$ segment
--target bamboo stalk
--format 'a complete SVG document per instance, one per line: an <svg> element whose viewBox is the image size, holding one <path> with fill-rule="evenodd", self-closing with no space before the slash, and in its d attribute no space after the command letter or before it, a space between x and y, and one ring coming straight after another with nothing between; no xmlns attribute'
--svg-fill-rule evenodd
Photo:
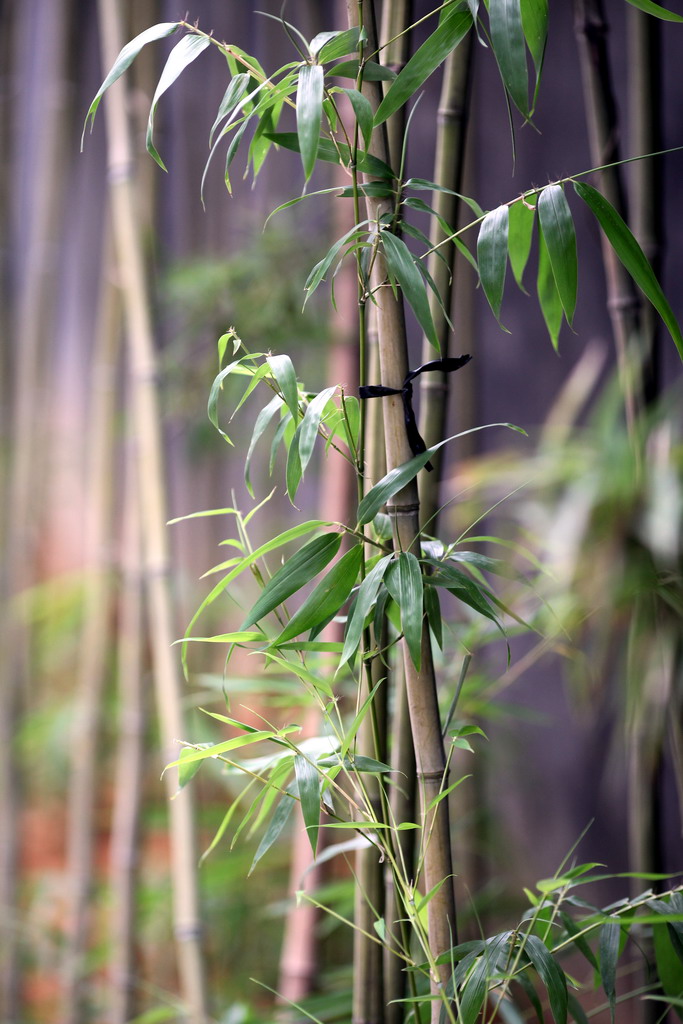
<svg viewBox="0 0 683 1024"><path fill-rule="evenodd" d="M470 33L448 57L445 64L437 120L438 127L433 181L460 194L462 187L473 47ZM428 448L446 436L448 376L442 373L422 374L420 381L420 432ZM454 300L455 264L456 247L451 243L439 249L445 259L439 259L436 251L430 256L428 268L446 310L450 312ZM419 489L423 520L430 521L430 531L436 530L435 519L439 503L442 458L438 453L433 460L434 472L422 474ZM432 207L447 223L456 228L461 203L456 196L436 190L432 196ZM429 301L442 356L449 355L451 328L436 297L430 290ZM440 245L445 235L436 217L432 218L430 236L432 246ZM433 359L435 354L428 340L423 337L422 362Z"/></svg>
<svg viewBox="0 0 683 1024"><path fill-rule="evenodd" d="M90 501L85 527L86 577L84 592L84 620L81 642L77 710L72 735L72 752L67 815L67 881L69 896L64 1005L64 1020L74 1022L82 1018L85 983L84 967L88 947L90 902L93 886L93 848L95 831L102 708L107 680L111 584L111 560L107 542L113 526L113 453L116 407L116 365L120 336L120 302L107 274L103 282L95 346L92 393L93 401L87 436L89 442L87 491ZM108 255L110 248L110 233L106 230L103 248ZM103 266L109 262L105 255Z"/></svg>
<svg viewBox="0 0 683 1024"><path fill-rule="evenodd" d="M579 53L591 159L595 167L618 161L620 137L616 105L612 88L607 42L607 28L601 0L574 0L575 28ZM643 404L643 392L640 371L642 356L640 337L640 300L632 281L605 236L601 234L603 261L608 297L608 308L612 325L620 379L623 391L626 417L630 432L634 432L637 416ZM601 193L626 220L626 202L620 168L612 165L599 173Z"/></svg>
<svg viewBox="0 0 683 1024"><path fill-rule="evenodd" d="M129 442L124 487L124 515L122 546L122 582L119 601L118 657L117 662L119 720L111 833L109 874L112 897L111 932L112 936L109 969L111 983L110 1024L125 1024L135 1013L136 948L135 894L139 855L139 840L144 759L144 739L146 714L142 672L142 628L143 582L140 568L142 555L139 517L134 480L136 471L134 447Z"/></svg>
<svg viewBox="0 0 683 1024"><path fill-rule="evenodd" d="M382 23L380 37L382 49L380 55L381 63L398 75L407 62L410 50L410 32L405 31L412 21L413 7L413 0L384 0L382 7ZM405 132L407 113L405 105L389 119L387 126L387 142L392 166L398 166L401 155Z"/></svg>
<svg viewBox="0 0 683 1024"><path fill-rule="evenodd" d="M629 57L629 123L631 131L631 152L635 154L653 153L663 149L662 134L662 63L661 28L659 20L629 6L627 14ZM631 204L631 228L659 280L662 261L664 227L663 206L662 165L660 159L637 160L630 165ZM646 405L650 405L660 396L661 340L660 319L651 303L643 302L640 316L643 357L643 397Z"/></svg>
<svg viewBox="0 0 683 1024"><path fill-rule="evenodd" d="M184 736L180 683L177 660L172 645L175 636L168 586L168 561L162 444L155 379L156 369L149 297L145 276L141 237L136 213L132 157L123 92L110 90L107 112L108 159L112 213L127 329L131 373L132 413L138 444L138 478L145 571L145 588L149 606L156 699L165 762L177 758L177 740ZM174 923L181 993L189 1020L196 1024L206 1020L207 1006L201 948L194 813L192 790L187 788L174 797L178 774L169 771L164 774L169 803L169 819L173 881ZM111 67L121 46L122 37L116 0L99 0L103 64Z"/></svg>
<svg viewBox="0 0 683 1024"><path fill-rule="evenodd" d="M439 801L430 811L426 810L445 782L446 766L429 632L426 623L423 627L421 669L416 669L404 643L403 652L408 703L416 757L418 784L421 796L424 849L424 891L430 891L439 883L443 883L428 905L428 929L431 954L435 957L449 948L456 940L455 902L452 881L449 814L447 800ZM408 370L406 334L402 299L394 294L391 288L382 285L376 293L381 383L399 390ZM419 534L419 506L416 484L412 482L394 497L387 509L392 521L396 549L410 551ZM387 463L389 471L413 457L406 435L402 403L399 395L383 398ZM357 25L361 17L372 49L373 6L370 0L348 1L349 23ZM389 211L389 204L383 199L367 198L367 212L371 223L378 225L382 215ZM388 154L385 134L375 131L373 153L386 161ZM451 969L445 964L432 979L432 989L435 995L446 983ZM376 261L378 279L386 280L386 267L380 252ZM432 1021L438 1021L443 1007L439 999L434 999L432 1007ZM377 104L377 91L371 82L364 85L372 103Z"/></svg>
<svg viewBox="0 0 683 1024"><path fill-rule="evenodd" d="M45 480L44 407L40 400L55 288L55 264L52 255L58 221L63 208L63 124L67 26L66 0L56 0L48 9L38 37L32 32L32 12L16 7L9 43L15 63L7 65L17 77L29 46L37 70L28 89L13 91L12 100L13 123L7 136L14 142L5 185L14 189L7 219L16 218L9 231L17 245L7 324L11 329L12 348L7 347L9 382L7 422L11 438L3 497L2 522L3 530L0 566L0 816L0 1018L7 1021L21 1020L20 967L18 952L20 872L19 859L19 819L22 806L21 770L17 760L16 740L22 708L22 689L28 675L30 636L18 610L17 598L31 584L37 534L37 517ZM25 126L39 115L44 124L27 152ZM25 213L19 222L17 211Z"/></svg>

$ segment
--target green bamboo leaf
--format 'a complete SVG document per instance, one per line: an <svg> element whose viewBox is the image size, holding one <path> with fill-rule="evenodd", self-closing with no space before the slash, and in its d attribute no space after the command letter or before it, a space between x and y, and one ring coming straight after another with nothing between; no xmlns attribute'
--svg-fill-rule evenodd
<svg viewBox="0 0 683 1024"><path fill-rule="evenodd" d="M369 150L373 129L373 113L372 106L369 101L362 93L355 89L346 88L342 90L348 97L354 110L355 116L363 138L365 149Z"/></svg>
<svg viewBox="0 0 683 1024"><path fill-rule="evenodd" d="M306 183L309 180L315 166L319 142L323 94L323 67L317 64L304 64L299 71L296 106L297 133Z"/></svg>
<svg viewBox="0 0 683 1024"><path fill-rule="evenodd" d="M420 565L417 558L411 552L401 552L398 557L391 565L385 576L384 581L390 594L401 610L401 625L413 664L419 670L421 663L421 651L423 615L423 583Z"/></svg>
<svg viewBox="0 0 683 1024"><path fill-rule="evenodd" d="M271 444L269 464L269 472L272 476L276 459L278 449L280 444L284 443L287 449L287 444L283 439L288 432L290 441L294 431L292 415L286 410L280 423L277 428Z"/></svg>
<svg viewBox="0 0 683 1024"><path fill-rule="evenodd" d="M548 0L520 0L522 26L527 45L531 54L537 77L539 77L543 62L548 32Z"/></svg>
<svg viewBox="0 0 683 1024"><path fill-rule="evenodd" d="M476 218L483 218L485 214L480 205L473 199L463 194L454 191L444 186L429 180L421 178L412 177L404 183L404 189L436 191L448 194L455 196L466 204L473 212Z"/></svg>
<svg viewBox="0 0 683 1024"><path fill-rule="evenodd" d="M170 53L161 75L154 94L149 114L146 135L146 147L148 152L162 169L166 170L165 164L159 155L153 143L153 131L155 114L159 99L163 94L176 80L185 68L198 57L201 52L211 43L209 37L201 35L188 34L179 41Z"/></svg>
<svg viewBox="0 0 683 1024"><path fill-rule="evenodd" d="M615 1017L616 995L616 968L619 954L621 931L619 921L614 918L604 923L600 931L599 950L600 970L601 982L610 1007L610 1017L613 1024Z"/></svg>
<svg viewBox="0 0 683 1024"><path fill-rule="evenodd" d="M459 4L453 4L445 13L439 25L410 59L391 85L379 106L375 115L375 126L385 121L411 98L431 75L457 46L466 35L473 23L471 14Z"/></svg>
<svg viewBox="0 0 683 1024"><path fill-rule="evenodd" d="M335 241L321 261L313 267L308 277L304 287L306 294L306 302L313 293L324 278L337 256L348 243L362 237L358 230L358 226L354 225L354 227Z"/></svg>
<svg viewBox="0 0 683 1024"><path fill-rule="evenodd" d="M510 205L508 220L508 251L511 267L518 286L523 290L523 275L528 259L531 247L535 213L536 195L532 195Z"/></svg>
<svg viewBox="0 0 683 1024"><path fill-rule="evenodd" d="M266 638L264 634L260 631L246 631L241 630L204 637L188 636L173 642L185 644L190 642L207 643L228 643L232 644L237 643L265 642Z"/></svg>
<svg viewBox="0 0 683 1024"><path fill-rule="evenodd" d="M552 1014L556 1024L566 1024L568 1004L567 982L564 972L538 936L532 935L526 935L524 942L524 949L526 953L547 990Z"/></svg>
<svg viewBox="0 0 683 1024"><path fill-rule="evenodd" d="M670 897L670 904L660 900L648 900L648 906L668 919L667 923L672 945L682 963L683 961L683 896L679 893L673 893Z"/></svg>
<svg viewBox="0 0 683 1024"><path fill-rule="evenodd" d="M480 569L508 579L513 579L523 583L529 583L524 575L516 570L506 562L500 559L495 559L476 552L461 550L455 550L448 553L448 558L453 561L472 564Z"/></svg>
<svg viewBox="0 0 683 1024"><path fill-rule="evenodd" d="M413 257L405 243L390 231L382 230L381 236L388 268L392 276L396 278L405 296L426 336L435 349L439 350L439 340L434 324L427 294L420 272L416 266Z"/></svg>
<svg viewBox="0 0 683 1024"><path fill-rule="evenodd" d="M256 420L245 461L244 473L245 481L248 491L253 499L254 493L251 481L250 471L253 454L257 444L272 419L283 406L283 400L279 395L275 395L271 400L259 413Z"/></svg>
<svg viewBox="0 0 683 1024"><path fill-rule="evenodd" d="M341 163L348 167L352 160L352 155L348 146L344 143L333 143L330 139L320 138L318 144L317 157L322 160L336 164ZM371 154L358 150L356 166L358 170L376 177L393 179L393 170L384 162ZM266 134L275 145L280 145L295 152L300 152L300 146L298 137L296 133L279 132Z"/></svg>
<svg viewBox="0 0 683 1024"><path fill-rule="evenodd" d="M657 978L666 996L674 1000L679 999L672 1004L683 1009L683 966L681 953L674 943L675 933L669 929L654 925L653 930L653 940ZM678 1017L683 1017L679 1008Z"/></svg>
<svg viewBox="0 0 683 1024"><path fill-rule="evenodd" d="M268 363L286 404L295 420L298 420L299 397L296 376L293 365L289 356L284 355L272 355L268 357Z"/></svg>
<svg viewBox="0 0 683 1024"><path fill-rule="evenodd" d="M429 581L432 585L442 587L492 621L500 627L499 621L480 586L459 570L440 561L426 558L427 563L435 568L429 577Z"/></svg>
<svg viewBox="0 0 683 1024"><path fill-rule="evenodd" d="M220 103L216 118L209 134L209 146L211 147L213 143L213 136L221 121L228 116L238 105L245 95L249 86L250 78L249 74L245 73L240 73L231 79L230 83Z"/></svg>
<svg viewBox="0 0 683 1024"><path fill-rule="evenodd" d="M443 623L438 592L437 588L427 585L424 589L424 604L430 629L439 648L443 650Z"/></svg>
<svg viewBox="0 0 683 1024"><path fill-rule="evenodd" d="M578 999L570 993L568 995L568 1010L576 1024L589 1024L589 1019L586 1014Z"/></svg>
<svg viewBox="0 0 683 1024"><path fill-rule="evenodd" d="M526 119L529 115L527 59L520 0L490 0L489 11L491 43L505 88L512 101Z"/></svg>
<svg viewBox="0 0 683 1024"><path fill-rule="evenodd" d="M286 484L287 492L290 502L294 505L294 501L302 476L302 468L299 447L299 442L301 431L301 423L296 428L287 448L286 479Z"/></svg>
<svg viewBox="0 0 683 1024"><path fill-rule="evenodd" d="M572 215L563 188L559 185L550 185L543 189L538 199L537 205L540 229L547 248L551 266L557 289L567 321L571 325L576 305L577 285L577 263L576 240Z"/></svg>
<svg viewBox="0 0 683 1024"><path fill-rule="evenodd" d="M291 795L285 793L279 802L266 831L257 849L248 874L251 875L255 867L279 837L288 821L296 801Z"/></svg>
<svg viewBox="0 0 683 1024"><path fill-rule="evenodd" d="M192 762L200 762L260 741L272 739L277 736L293 731L300 727L290 727L277 734L271 730L261 730L243 735L205 747L199 750L186 748L184 749L182 758L171 762L165 767L164 772L169 768L179 766L182 762L185 768Z"/></svg>
<svg viewBox="0 0 683 1024"><path fill-rule="evenodd" d="M178 781L179 789L184 788L198 772L204 761L190 760L188 756L194 752L193 748L183 748L180 753L178 776Z"/></svg>
<svg viewBox="0 0 683 1024"><path fill-rule="evenodd" d="M299 441L299 454L301 465L301 472L303 476L310 460L318 434L321 418L326 406L337 390L336 386L330 386L319 393L309 402L301 425Z"/></svg>
<svg viewBox="0 0 683 1024"><path fill-rule="evenodd" d="M554 348L557 352L559 335L563 314L562 303L553 274L549 255L542 232L539 231L538 239L539 245L537 280L537 293L541 310Z"/></svg>
<svg viewBox="0 0 683 1024"><path fill-rule="evenodd" d="M495 976L498 956L509 940L510 932L504 932L487 941L483 953L476 959L476 963L469 974L461 992L458 1019L461 1024L475 1024L483 1005L488 991L489 983Z"/></svg>
<svg viewBox="0 0 683 1024"><path fill-rule="evenodd" d="M487 214L480 227L477 244L477 259L481 281L487 299L497 319L499 319L502 301L507 263L508 243L508 220L509 214L507 205L502 205Z"/></svg>
<svg viewBox="0 0 683 1024"><path fill-rule="evenodd" d="M112 67L95 96L87 113L81 138L81 150L83 149L84 137L89 124L92 131L97 110L103 95L106 91L131 65L143 47L147 44L168 36L176 32L181 24L173 21L173 23L160 23L145 30L125 45L118 55Z"/></svg>
<svg viewBox="0 0 683 1024"><path fill-rule="evenodd" d="M355 584L362 558L362 545L356 544L332 567L321 582L317 585L273 643L275 646L288 641L338 613L349 596Z"/></svg>
<svg viewBox="0 0 683 1024"><path fill-rule="evenodd" d="M357 52L361 40L365 41L367 37L366 31L361 31L357 26L351 29L322 32L316 35L309 45L310 54L322 63L334 60L344 55Z"/></svg>
<svg viewBox="0 0 683 1024"><path fill-rule="evenodd" d="M269 581L259 598L249 612L241 628L246 629L264 617L307 584L330 563L339 549L341 542L341 534L331 534L327 533L311 540L285 562Z"/></svg>
<svg viewBox="0 0 683 1024"><path fill-rule="evenodd" d="M393 556L388 555L381 558L367 575L361 584L358 593L352 612L349 616L344 641L344 645L339 667L343 666L356 652L359 646L364 626L365 620L375 603L383 577Z"/></svg>
<svg viewBox="0 0 683 1024"><path fill-rule="evenodd" d="M363 63L363 77L365 81L393 81L397 77L396 73L389 68L385 67L374 61L369 60ZM357 81L359 70L359 62L356 60L349 60L335 65L329 69L327 73L332 76L352 79Z"/></svg>
<svg viewBox="0 0 683 1024"><path fill-rule="evenodd" d="M316 852L320 816L320 778L318 772L312 763L304 755L298 754L294 762L299 795L304 822L314 857Z"/></svg>
<svg viewBox="0 0 683 1024"><path fill-rule="evenodd" d="M601 227L614 249L617 255L637 285L659 313L668 329L682 359L683 357L683 338L680 327L672 311L652 268L635 238L628 227L615 209L594 187L582 182L574 182L575 191L586 203L599 221Z"/></svg>
<svg viewBox="0 0 683 1024"><path fill-rule="evenodd" d="M683 16L674 13L662 7L651 0L627 0L631 5L646 13L663 20L674 22L683 22Z"/></svg>

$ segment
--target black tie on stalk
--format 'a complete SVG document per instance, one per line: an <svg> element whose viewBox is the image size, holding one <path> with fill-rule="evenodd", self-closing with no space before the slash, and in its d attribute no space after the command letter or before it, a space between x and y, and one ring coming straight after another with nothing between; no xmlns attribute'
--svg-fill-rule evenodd
<svg viewBox="0 0 683 1024"><path fill-rule="evenodd" d="M412 406L413 388L412 381L422 372L437 371L448 373L457 370L470 361L472 357L468 354L457 357L448 357L430 361L409 372L404 380L401 388L393 388L381 385L368 385L359 387L359 397L363 399L401 394L404 410L404 417L408 442L413 455L418 455L426 451L426 445L418 430L414 411ZM434 466L428 461L424 467L431 472Z"/></svg>

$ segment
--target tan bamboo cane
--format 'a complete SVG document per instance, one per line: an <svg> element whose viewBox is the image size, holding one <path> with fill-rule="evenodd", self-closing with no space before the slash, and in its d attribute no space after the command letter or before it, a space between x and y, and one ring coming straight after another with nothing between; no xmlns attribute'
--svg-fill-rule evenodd
<svg viewBox="0 0 683 1024"><path fill-rule="evenodd" d="M453 890L448 802L442 799L430 812L425 810L440 791L445 779L445 760L429 632L425 623L423 630L421 668L416 669L404 644L404 662L409 711L416 755L418 786L423 808L424 889L429 892L439 883L443 883L428 907L428 929L431 954L435 957L449 948L456 939L455 899ZM381 383L399 390L408 370L406 335L402 299L394 295L392 289L383 285L376 292ZM387 507L394 530L394 541L398 550L410 551L419 535L419 506L416 486L413 482L396 495ZM384 397L385 443L389 471L413 457L407 440L401 396ZM373 48L374 11L372 2L348 0L349 23L356 26L361 19L370 39L369 46ZM368 198L367 213L372 224L378 225L382 215L391 209L385 199ZM385 160L388 156L386 138L382 132L375 131L374 154ZM435 995L447 982L450 968L445 964L431 981ZM378 278L386 280L386 268L380 252L375 264ZM372 102L378 103L377 91L371 82L364 86ZM433 1003L432 1020L438 1022L442 1006L437 998Z"/></svg>
<svg viewBox="0 0 683 1024"><path fill-rule="evenodd" d="M150 299L147 287L133 176L133 163L123 91L111 89L106 107L110 197L129 348L132 414L136 432L138 476L146 595L148 601L156 698L165 761L174 760L178 753L177 741L185 735L182 708L178 659L172 646L175 636L168 584L168 560L162 441L156 387L156 366ZM177 773L171 770L164 775L169 802L169 821L171 844L174 923L181 993L188 1018L195 1024L206 1020L207 1006L202 955L193 797L191 786L175 796ZM123 43L116 0L99 0L103 65L110 68Z"/></svg>
<svg viewBox="0 0 683 1024"><path fill-rule="evenodd" d="M71 763L67 815L67 872L69 897L66 966L64 981L64 1020L74 1024L82 1019L85 994L85 970L89 941L90 909L93 887L93 861L98 785L104 781L99 777L103 704L108 673L112 592L111 537L114 519L114 449L116 406L116 366L119 350L121 319L120 297L111 280L110 231L106 228L103 246L105 274L103 278L95 346L91 393L93 398L87 435L89 449L86 491L89 501L85 526L85 558L84 617L81 642L76 714L71 740Z"/></svg>

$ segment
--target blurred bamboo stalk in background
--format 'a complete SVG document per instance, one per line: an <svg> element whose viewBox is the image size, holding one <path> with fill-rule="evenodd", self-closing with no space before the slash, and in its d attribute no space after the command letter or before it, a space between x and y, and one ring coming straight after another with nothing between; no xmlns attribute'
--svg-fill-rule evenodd
<svg viewBox="0 0 683 1024"><path fill-rule="evenodd" d="M32 65L41 71L32 78L32 87L23 92L15 91L11 114L14 119L7 133L12 143L7 185L13 189L10 216L17 217L9 229L20 255L12 269L11 308L5 319L13 341L8 345L10 450L7 464L1 521L3 526L0 578L0 836L0 1017L7 1021L21 1020L18 944L20 939L18 907L19 892L20 778L16 745L23 693L28 684L29 643L28 628L17 607L21 593L32 584L39 527L38 517L46 474L45 458L47 450L44 393L47 386L48 344L58 262L55 258L57 230L64 206L64 123L68 17L66 0L55 0L46 11L40 34L33 31L33 10L27 5L15 8L12 40L11 80L15 79L30 46ZM42 130L31 134L32 147L26 146L25 124L39 124Z"/></svg>
<svg viewBox="0 0 683 1024"><path fill-rule="evenodd" d="M84 618L81 636L79 675L71 747L71 760L67 809L67 918L64 989L64 1021L75 1024L83 1019L87 977L85 966L89 949L91 916L90 907L94 886L94 851L97 823L98 788L103 781L99 774L103 707L109 672L111 641L110 625L114 591L111 540L115 520L114 453L117 407L117 365L120 352L121 320L120 296L111 279L111 232L108 224L104 233L102 262L105 272L102 281L93 358L89 428L86 435L87 455L86 493L89 499L84 526L85 539L83 608Z"/></svg>
<svg viewBox="0 0 683 1024"><path fill-rule="evenodd" d="M172 646L175 636L168 584L168 561L163 452L156 384L156 363L149 291L147 287L133 173L133 159L123 90L110 91L106 111L111 209L127 329L126 334L129 355L132 415L138 448L137 459L142 541L156 699L164 761L178 759L178 740L185 736L178 661ZM193 790L188 788L175 795L178 772L168 771L164 774L169 805L174 921L181 994L191 1024L202 1024L207 1017L207 1004L201 943ZM99 0L103 67L111 67L123 43L117 0Z"/></svg>
<svg viewBox="0 0 683 1024"><path fill-rule="evenodd" d="M610 164L620 159L620 132L611 76L607 42L608 29L601 0L574 0L575 28L581 69L584 101L591 159L594 166ZM603 233L600 234L608 299L607 304L611 321L628 428L633 436L639 412L643 406L642 361L644 356L640 336L640 321L641 303L632 280ZM598 173L600 190L624 220L628 220L621 167L611 165Z"/></svg>
<svg viewBox="0 0 683 1024"><path fill-rule="evenodd" d="M136 893L139 859L139 838L143 796L142 791L146 710L142 670L143 644L143 595L142 552L139 509L136 491L136 449L133 439L129 436L125 466L122 550L117 644L118 718L116 763L110 847L109 875L112 898L110 972L110 1024L125 1024L135 1015L136 942Z"/></svg>

